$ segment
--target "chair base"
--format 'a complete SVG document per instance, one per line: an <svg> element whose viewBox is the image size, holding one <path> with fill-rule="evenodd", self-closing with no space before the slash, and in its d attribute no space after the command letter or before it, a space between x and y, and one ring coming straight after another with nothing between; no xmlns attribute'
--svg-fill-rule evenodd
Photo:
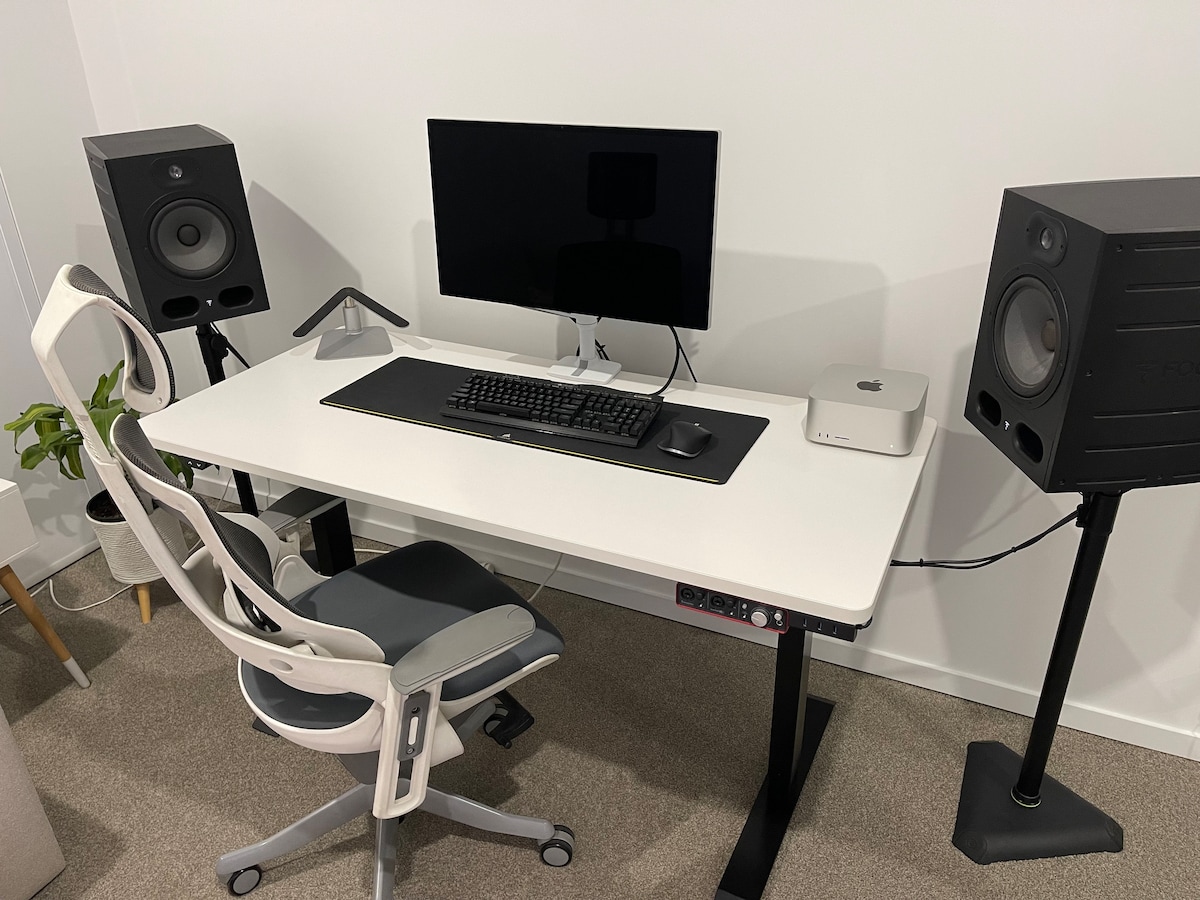
<svg viewBox="0 0 1200 900"><path fill-rule="evenodd" d="M256 843L222 855L215 866L218 879L227 886L242 872L299 849L337 828L371 811L374 794L374 784L359 784L270 837ZM429 787L420 810L463 824L491 832L535 839L540 847L553 840L561 842L570 832L546 819L533 818L500 811L464 797ZM400 818L378 821L375 844L374 900L393 900L396 857L396 837ZM548 860L543 847L543 856L550 865L566 864ZM565 856L569 863L569 849Z"/></svg>

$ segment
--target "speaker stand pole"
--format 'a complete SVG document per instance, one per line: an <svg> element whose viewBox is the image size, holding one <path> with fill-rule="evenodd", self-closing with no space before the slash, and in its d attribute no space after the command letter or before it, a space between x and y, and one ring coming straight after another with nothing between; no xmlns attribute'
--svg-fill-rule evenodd
<svg viewBox="0 0 1200 900"><path fill-rule="evenodd" d="M1078 523L1083 530L1057 633L1023 761L1019 755L999 742L972 742L968 748L952 844L980 865L1004 860L1035 859L1098 852L1119 852L1123 847L1123 829L1112 818L1044 773L1108 540L1122 495L1118 493L1085 493Z"/></svg>
<svg viewBox="0 0 1200 900"><path fill-rule="evenodd" d="M222 363L229 352L228 341L214 329L211 324L206 323L197 326L196 334L199 344L201 355L206 368L210 384L214 385L226 379ZM236 486L242 511L257 516L259 512L250 479L246 473L234 470L233 475Z"/></svg>

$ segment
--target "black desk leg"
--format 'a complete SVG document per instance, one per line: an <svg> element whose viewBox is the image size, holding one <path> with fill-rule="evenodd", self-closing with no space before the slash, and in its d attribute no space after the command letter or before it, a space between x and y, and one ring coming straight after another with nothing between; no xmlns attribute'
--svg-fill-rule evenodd
<svg viewBox="0 0 1200 900"><path fill-rule="evenodd" d="M776 668L767 772L716 893L716 900L754 900L762 895L783 838L833 709L833 703L808 695L808 678L811 655L812 633L801 629L791 629L779 637L776 658Z"/></svg>
<svg viewBox="0 0 1200 900"><path fill-rule="evenodd" d="M311 519L311 524L317 561L316 569L322 574L330 576L353 567L356 563L347 507L344 501Z"/></svg>

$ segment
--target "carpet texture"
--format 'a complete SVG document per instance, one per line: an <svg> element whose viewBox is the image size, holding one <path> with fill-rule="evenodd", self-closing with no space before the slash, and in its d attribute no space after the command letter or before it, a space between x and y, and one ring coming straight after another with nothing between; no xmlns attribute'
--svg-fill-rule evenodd
<svg viewBox="0 0 1200 900"><path fill-rule="evenodd" d="M481 735L468 744L467 754L434 770L432 784L508 810L567 823L578 835L574 862L564 870L544 866L532 841L488 835L416 812L399 829L397 898L631 898L711 898L764 771L773 657L766 648L546 588L535 603L562 630L567 646L563 659L513 688L538 721L508 752ZM66 857L68 868L38 895L39 900L226 898L212 867L220 853L259 840L337 795L354 783L335 759L256 732L236 685L233 659L160 581L152 585L154 620L143 627L128 593L86 612L63 612L42 592L36 599L94 684L79 690L18 611L0 615L0 699ZM1200 889L1200 764L1060 728L1047 771L1116 819L1126 829L1123 853L976 866L950 844L966 746L972 740L999 740L1022 751L1030 724L1024 717L814 661L809 689L837 705L765 894L769 900L890 898L1012 900L1019 898L1195 898ZM315 845L270 864L253 898L367 900L371 895L373 825L365 815ZM59 603L78 607L117 589L97 552L74 564L53 579ZM513 580L526 597L533 586Z"/></svg>

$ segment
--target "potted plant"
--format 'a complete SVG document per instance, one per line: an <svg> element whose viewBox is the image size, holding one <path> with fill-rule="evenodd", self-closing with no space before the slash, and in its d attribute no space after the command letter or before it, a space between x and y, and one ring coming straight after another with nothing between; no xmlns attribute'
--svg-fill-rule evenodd
<svg viewBox="0 0 1200 900"><path fill-rule="evenodd" d="M70 411L58 404L39 402L31 404L20 416L4 425L4 430L14 432L14 447L20 455L22 469L33 469L47 460L57 462L61 475L73 481L85 478L81 456L84 439ZM114 579L125 584L136 585L143 623L150 620L147 583L160 577L159 571L136 537L106 489L89 499L85 513L96 534ZM137 417L137 412L127 407L121 398L112 396L125 361L120 361L110 374L102 374L92 395L84 404L91 420L110 452L109 431L114 420L123 412ZM187 549L179 522L163 510L156 510L149 516L168 547L180 558ZM186 461L172 454L160 451L160 456L168 468L190 488L193 482L193 470ZM37 440L22 449L18 445L21 435L32 428Z"/></svg>

